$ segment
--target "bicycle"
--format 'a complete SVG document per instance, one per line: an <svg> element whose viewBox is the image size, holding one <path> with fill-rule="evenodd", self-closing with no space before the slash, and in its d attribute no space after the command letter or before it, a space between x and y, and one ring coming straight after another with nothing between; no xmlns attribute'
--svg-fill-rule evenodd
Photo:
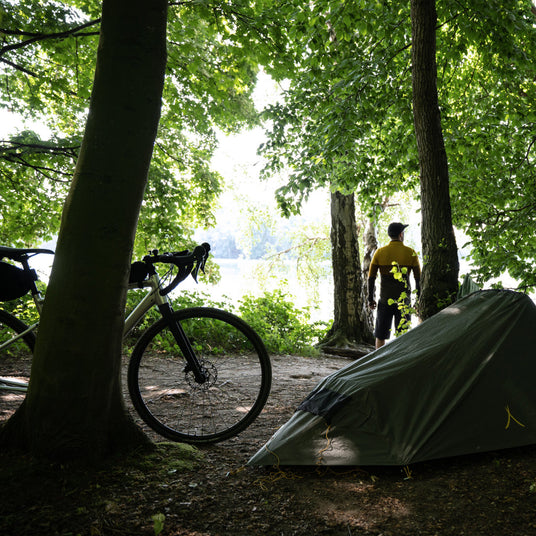
<svg viewBox="0 0 536 536"><path fill-rule="evenodd" d="M155 250L131 266L129 289L146 289L144 295L125 319L123 338L130 333L154 306L160 312L160 318L143 332L133 349L128 365L127 381L130 397L135 410L148 426L167 439L195 444L212 443L231 438L246 429L261 412L268 398L271 386L271 363L264 344L259 336L246 322L228 311L209 307L195 307L173 310L168 294L190 275L197 281L198 272L204 268L211 247L207 243L188 251L160 254ZM38 322L29 326L10 313L0 310L0 362L15 365L24 353L31 359ZM41 253L54 254L51 250L0 247L0 259L7 258L22 264L22 269L9 264L25 282L21 296L30 291L39 314L44 300L36 285L37 275L29 266L29 258ZM27 385L25 378L1 376L0 381L0 400L8 393L23 400ZM156 269L155 264L171 265L168 273L161 278ZM12 371L17 375L16 365Z"/></svg>

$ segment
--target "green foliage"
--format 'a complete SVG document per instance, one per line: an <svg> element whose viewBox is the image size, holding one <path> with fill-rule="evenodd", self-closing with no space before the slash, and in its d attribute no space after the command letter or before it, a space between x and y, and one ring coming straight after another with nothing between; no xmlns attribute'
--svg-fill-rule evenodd
<svg viewBox="0 0 536 536"><path fill-rule="evenodd" d="M163 531L164 527L165 518L165 514L161 513L159 513L152 515L151 518L153 522L153 529L155 536L157 536Z"/></svg>
<svg viewBox="0 0 536 536"><path fill-rule="evenodd" d="M371 214L374 206L397 190L416 190L419 174L411 106L411 24L408 3L317 0L307 3L291 0L280 4L279 11L287 23L284 29L288 41L287 62L271 73L275 78L290 80L282 102L266 110L268 140L261 150L268 162L264 172L267 177L289 168L289 182L279 190L279 202L285 215L297 211L310 190L326 184L343 192L356 191L361 205ZM480 282L507 271L524 285L536 285L536 250L532 238L536 212L535 133L536 66L530 53L536 48L536 28L531 0L517 0L507 3L479 0L464 5L451 0L437 3L438 16L437 43L438 85L444 137L448 155L454 223L471 238L472 256Z"/></svg>
<svg viewBox="0 0 536 536"><path fill-rule="evenodd" d="M93 24L81 30L81 24L90 20L65 3L30 0L18 4L15 10L12 2L1 0L0 4L2 44L0 107L28 121L41 123L46 134L37 134L28 128L0 142L1 177L0 241L5 245L34 246L39 239L46 240L57 233L61 208L69 185L80 142L83 122L80 118L87 112L93 74L97 35Z"/></svg>
<svg viewBox="0 0 536 536"><path fill-rule="evenodd" d="M263 206L255 205L248 205L245 209L241 210L241 222L237 234L237 240L241 250L248 258L255 259L260 259L267 256L286 249L290 247L291 243L289 237L291 225L287 222L277 221L273 213L268 205Z"/></svg>
<svg viewBox="0 0 536 536"><path fill-rule="evenodd" d="M228 133L258 121L251 97L260 64L278 81L286 81L283 101L265 110L268 139L261 152L268 160L264 175L271 176L289 168L289 182L278 191L279 204L286 215L297 211L309 192L320 185L358 193L360 203L369 214L377 203L396 190L415 191L419 175L411 106L410 17L408 4L354 0L279 1L275 0L221 2L171 3L168 33L168 70L160 127L137 236L136 250L143 253L149 244L171 250L178 237L190 239L194 228L214 224L214 202L221 189L221 177L211 171L209 163L216 145L215 126ZM531 239L536 215L535 132L536 67L531 57L536 45L536 30L530 0L508 2L476 0L464 6L451 0L438 3L438 83L444 135L448 153L454 223L466 231L478 281L485 281L507 271L524 286L536 285L536 247ZM50 238L58 229L61 208L77 156L92 85L101 3L95 0L54 1L24 0L14 10L12 1L0 0L2 47L0 107L47 126L46 134L26 130L0 142L0 242L13 245L35 245L36 240Z"/></svg>
<svg viewBox="0 0 536 536"><path fill-rule="evenodd" d="M226 310L233 311L234 308L230 299L225 296L218 300L214 300L208 293L196 291L182 291L177 296L172 297L172 304L175 310L191 307L211 307Z"/></svg>
<svg viewBox="0 0 536 536"><path fill-rule="evenodd" d="M269 353L282 354L316 355L314 345L324 336L328 326L326 322L311 322L309 308L297 309L283 292L279 291L265 292L262 297L244 296L236 308L226 296L219 300L213 300L208 293L193 291L182 292L172 299L172 306L176 310L192 307L212 307L235 313L250 325L262 339ZM189 328L188 332L195 347L196 340L203 342L209 341L212 352L244 350L233 346L236 340L223 324L207 320ZM127 346L132 346L146 328L159 318L157 310L153 309L131 334L127 341ZM127 310L131 309L140 299L139 291L133 290L129 292ZM159 343L159 351L172 352L172 342L161 339Z"/></svg>
<svg viewBox="0 0 536 536"><path fill-rule="evenodd" d="M216 143L216 127L228 133L259 121L251 98L260 62L276 63L272 53L278 45L281 34L269 1L250 2L238 0L229 5L226 1L171 3L169 11L167 75L159 131L137 235L136 251L142 254L149 245L171 250L178 238L190 239L194 228L212 225L214 202L220 191L221 178L209 168ZM7 245L34 245L40 239L46 239L58 231L60 213L77 157L92 87L100 23L101 2L94 0L68 0L43 3L39 0L25 0L14 9L11 0L0 0L2 46L0 106L26 119L46 125L44 140L35 134L26 132L0 142L1 176L1 241Z"/></svg>
<svg viewBox="0 0 536 536"><path fill-rule="evenodd" d="M412 140L411 89L409 47L409 4L402 9L397 3L368 4L356 1L339 0L334 2L321 1L305 4L297 2L286 3L282 9L289 10L285 20L291 21L286 29L291 48L288 71L273 72L276 77L291 78L290 86L284 97L284 102L268 109L265 117L269 119L268 140L262 152L269 161L264 173L271 174L287 167L291 170L289 183L279 191L279 200L284 213L296 212L309 191L321 184L347 192L359 190L361 204L372 203L390 191L411 187L417 177L416 149Z"/></svg>
<svg viewBox="0 0 536 536"><path fill-rule="evenodd" d="M314 346L326 333L328 327L325 322L311 322L308 308L297 309L279 289L270 293L266 291L262 297L244 296L240 302L238 311L240 316L254 328L264 341L269 353L311 355L316 353Z"/></svg>
<svg viewBox="0 0 536 536"><path fill-rule="evenodd" d="M39 315L31 294L29 293L15 300L5 302L1 302L1 308L15 316L20 320L28 325L31 325L39 320Z"/></svg>
<svg viewBox="0 0 536 536"><path fill-rule="evenodd" d="M176 310L192 307L211 307L233 312L250 324L263 340L269 353L282 354L316 355L314 345L323 337L328 328L327 322L311 322L309 308L296 308L282 291L278 290L273 292L265 292L262 297L244 296L237 307L225 296L215 301L208 293L196 291L184 291L172 298L172 306ZM21 298L2 303L2 308L29 325L40 319L31 296L29 294ZM145 330L160 318L157 308L152 308L128 336L124 342L127 349L132 348ZM229 334L224 332L215 332L211 325L210 338L214 348L225 348L229 341ZM127 314L139 303L145 294L145 290L131 289L127 295ZM162 341L160 350L165 351L173 350L166 341ZM207 326L204 325L203 337L207 337Z"/></svg>
<svg viewBox="0 0 536 536"><path fill-rule="evenodd" d="M408 267L400 267L397 262L392 262L393 266L390 272L396 280L402 284L407 289L401 293L398 299L389 299L387 304L392 305L396 304L401 313L401 319L394 336L397 337L407 332L411 326L411 322L409 318L412 315L418 315L418 310L411 304L411 295L413 295L416 303L418 298L417 291L415 290L408 295L409 287L407 278L408 274Z"/></svg>
<svg viewBox="0 0 536 536"><path fill-rule="evenodd" d="M0 167L0 223L0 244L24 247L35 246L37 237L43 240L49 240L59 227L59 216L63 199L67 192L71 170L76 154L77 140L57 137L44 141L33 131L23 131L0 143L0 159L2 163ZM55 175L55 180L51 181L51 175Z"/></svg>
<svg viewBox="0 0 536 536"><path fill-rule="evenodd" d="M232 310L233 307L230 301L226 299L215 301L206 293L194 291L182 291L177 295L171 295L172 307L176 310L192 307L213 307L225 310ZM133 330L128 336L125 342L126 346L130 349L135 344L143 332L151 325L155 322L160 319L160 314L157 308L153 307ZM128 291L127 297L126 312L127 316L142 299L147 291L142 289L132 289ZM168 352L172 348L167 348Z"/></svg>
<svg viewBox="0 0 536 536"><path fill-rule="evenodd" d="M290 217L290 224L286 237L290 244L287 248L266 256L255 265L254 274L257 286L262 290L272 288L274 282L281 288L288 288L290 284L286 278L297 281L306 294L306 303L313 308L320 300L321 285L319 281L326 280L331 274L331 265L329 231L325 222L308 224L304 222L299 225L292 225L294 217ZM296 279L294 279L294 271L296 275Z"/></svg>
<svg viewBox="0 0 536 536"><path fill-rule="evenodd" d="M507 272L524 286L536 285L536 251L531 230L536 222L536 173L534 169L536 116L532 104L536 96L536 69L530 53L536 45L536 29L530 1L520 0L504 6L497 1L487 2L480 1L471 3L470 16L453 16L455 12L448 9L441 15L445 21L441 47L443 68L441 77L443 101L448 102L443 115L444 134L448 150L454 223L469 235L472 261L476 268L474 275L480 283Z"/></svg>

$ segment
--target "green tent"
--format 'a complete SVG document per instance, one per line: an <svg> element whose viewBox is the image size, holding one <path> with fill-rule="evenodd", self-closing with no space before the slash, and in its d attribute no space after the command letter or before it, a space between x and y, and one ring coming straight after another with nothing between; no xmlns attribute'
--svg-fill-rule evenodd
<svg viewBox="0 0 536 536"><path fill-rule="evenodd" d="M536 443L536 307L528 296L510 291L486 290L470 294L390 343L325 378L301 404L295 413L249 461L249 465L404 465L421 461L494 450Z"/></svg>

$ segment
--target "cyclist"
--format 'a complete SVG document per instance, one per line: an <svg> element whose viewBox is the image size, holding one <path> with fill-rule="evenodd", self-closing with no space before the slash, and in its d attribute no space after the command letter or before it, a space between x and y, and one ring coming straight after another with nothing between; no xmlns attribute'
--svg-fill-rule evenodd
<svg viewBox="0 0 536 536"><path fill-rule="evenodd" d="M396 302L389 306L389 299L398 302L402 293L406 292L407 296L403 301L409 306L411 289L409 281L409 276L412 271L418 293L420 289L420 266L417 254L413 249L404 245L404 230L409 225L398 222L393 222L388 227L388 234L391 240L388 245L380 248L375 252L369 269L368 286L368 302L371 309L377 309L376 321L374 335L376 339L375 344L376 348L383 346L390 335L392 321L395 320L395 331L399 333L402 318L408 322L411 316L407 313L403 314ZM375 302L375 281L378 270L381 275L380 296L379 303ZM402 272L402 280L395 278L393 271L393 264Z"/></svg>

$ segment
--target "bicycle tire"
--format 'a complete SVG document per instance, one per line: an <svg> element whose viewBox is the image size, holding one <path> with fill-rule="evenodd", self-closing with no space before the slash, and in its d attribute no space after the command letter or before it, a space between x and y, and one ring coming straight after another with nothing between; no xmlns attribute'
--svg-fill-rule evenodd
<svg viewBox="0 0 536 536"><path fill-rule="evenodd" d="M34 332L28 332L24 337L0 351L0 377L3 377L16 380L28 381L36 338ZM27 330L28 326L13 315L3 310L0 310L0 344ZM0 391L0 422L7 420L18 408L25 399L26 393L21 391L17 392L8 389Z"/></svg>
<svg viewBox="0 0 536 536"><path fill-rule="evenodd" d="M209 374L209 381L203 384L196 383L191 372L186 371L186 363L165 321L161 318L145 332L135 346L128 366L128 388L134 408L146 424L160 435L173 441L197 444L215 443L236 436L250 425L262 410L268 398L271 386L271 363L264 344L258 335L246 322L229 312L213 308L197 307L174 311L174 318L179 321L195 350L196 354Z"/></svg>

